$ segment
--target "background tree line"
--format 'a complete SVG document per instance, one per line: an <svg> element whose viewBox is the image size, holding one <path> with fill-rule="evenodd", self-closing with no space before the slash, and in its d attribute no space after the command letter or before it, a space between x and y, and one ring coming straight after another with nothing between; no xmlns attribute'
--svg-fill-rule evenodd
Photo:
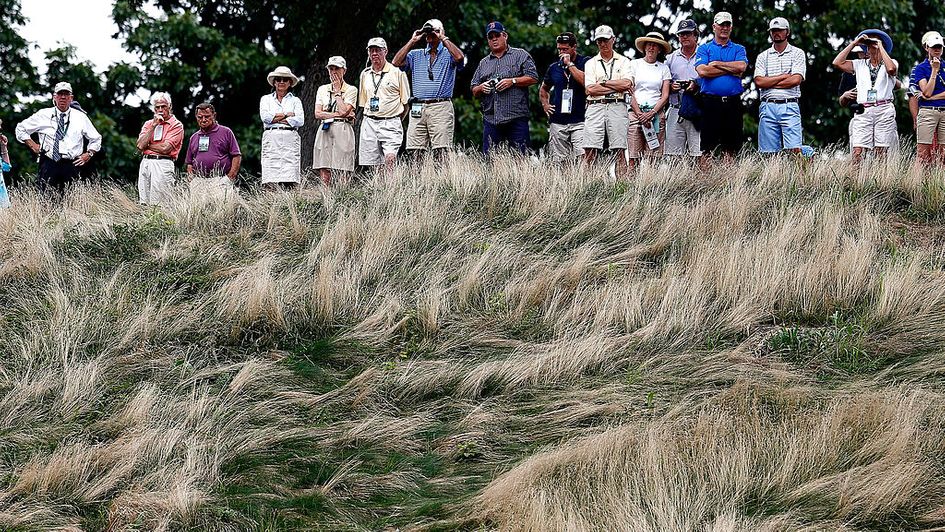
<svg viewBox="0 0 945 532"><path fill-rule="evenodd" d="M142 122L152 114L135 96L140 89L170 91L176 115L194 132L193 108L203 100L214 102L220 122L233 128L242 146L246 172L258 173L260 126L258 115L258 98L269 90L264 75L283 63L305 79L294 91L304 100L307 113L313 111L315 88L328 80L324 66L330 55L343 55L349 63L348 81L355 84L366 59L365 42L374 35L386 37L391 56L428 17L443 19L447 34L466 52L470 65L458 76L456 97L457 143L476 147L482 135L478 105L467 89L476 64L487 52L482 27L492 20L501 20L509 30L510 45L525 48L534 56L541 74L554 59L554 36L563 31L572 31L585 40L580 52L593 56L597 49L589 40L590 31L599 24L610 24L617 34L619 50L634 56L633 39L655 29L668 35L678 20L691 17L701 26L703 38L710 36L712 12L725 9L735 16L734 40L746 46L751 60L768 47L767 22L773 16L785 16L792 24L792 42L808 52L808 77L802 88L805 140L816 147L845 140L849 114L836 106L836 86L840 76L828 67L841 44L869 26L889 31L896 44L892 56L900 61L902 78L924 55L918 41L926 30L945 31L945 3L931 0L797 0L731 0L697 8L692 0L652 0L644 3L625 0L462 0L451 3L399 0L365 0L344 3L319 0L115 0L112 14L128 51L140 58L138 64L116 63L99 76L89 63L76 61L75 50L67 46L46 52L48 71L41 79L27 57L28 44L16 31L24 22L18 0L0 0L0 101L6 133L11 137L14 124L37 108L50 106L49 91L53 81L71 80L76 96L106 139L97 170L119 180L133 180L138 164L134 143ZM533 88L532 141L541 146L546 138L546 123ZM16 145L10 150L17 172L36 172L28 151ZM303 131L303 164L310 163L316 123L310 119ZM756 130L757 100L751 91L745 129L752 134ZM899 101L900 132L911 132L911 123L903 100Z"/></svg>

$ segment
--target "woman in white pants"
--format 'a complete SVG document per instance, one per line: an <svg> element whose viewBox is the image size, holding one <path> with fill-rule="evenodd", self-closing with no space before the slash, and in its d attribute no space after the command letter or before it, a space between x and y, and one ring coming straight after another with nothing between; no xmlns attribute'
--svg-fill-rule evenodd
<svg viewBox="0 0 945 532"><path fill-rule="evenodd" d="M267 75L267 81L275 90L261 98L259 114L264 128L262 139L261 161L262 169L262 184L272 190L282 187L290 188L296 186L300 181L301 140L297 130L304 124L304 112L301 100L288 91L300 81L287 66L280 66Z"/></svg>

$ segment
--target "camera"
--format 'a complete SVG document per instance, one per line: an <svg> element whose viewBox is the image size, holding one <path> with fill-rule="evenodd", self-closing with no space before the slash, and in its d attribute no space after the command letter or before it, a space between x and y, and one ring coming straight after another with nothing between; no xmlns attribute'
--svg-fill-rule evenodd
<svg viewBox="0 0 945 532"><path fill-rule="evenodd" d="M691 80L676 80L679 85L681 90L684 91L688 89L692 82Z"/></svg>
<svg viewBox="0 0 945 532"><path fill-rule="evenodd" d="M488 83L490 87L493 91L497 88L496 87L500 80L500 78L497 77L490 79Z"/></svg>
<svg viewBox="0 0 945 532"><path fill-rule="evenodd" d="M849 105L849 107L854 113L855 114L861 114L865 112L865 107L862 103L854 102Z"/></svg>

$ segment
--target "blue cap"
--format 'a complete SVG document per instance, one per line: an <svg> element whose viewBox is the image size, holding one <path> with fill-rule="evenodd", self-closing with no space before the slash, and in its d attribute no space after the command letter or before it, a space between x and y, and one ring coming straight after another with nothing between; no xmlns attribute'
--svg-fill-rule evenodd
<svg viewBox="0 0 945 532"><path fill-rule="evenodd" d="M691 19L685 19L679 23L675 33L678 34L684 32L693 32L698 33L698 27L695 21Z"/></svg>
<svg viewBox="0 0 945 532"><path fill-rule="evenodd" d="M881 30L877 29L868 29L860 32L860 34L856 37L858 38L863 35L865 35L877 38L881 41L887 53L891 53L893 49L893 42L890 36L885 32Z"/></svg>
<svg viewBox="0 0 945 532"><path fill-rule="evenodd" d="M486 25L485 29L485 33L487 37L491 33L501 33L506 32L505 28L501 22L493 21Z"/></svg>

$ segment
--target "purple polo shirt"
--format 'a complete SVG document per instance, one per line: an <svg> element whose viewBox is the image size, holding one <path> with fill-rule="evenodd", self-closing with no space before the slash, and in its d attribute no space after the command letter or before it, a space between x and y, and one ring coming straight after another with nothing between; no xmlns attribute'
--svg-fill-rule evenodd
<svg viewBox="0 0 945 532"><path fill-rule="evenodd" d="M184 164L192 165L196 172L206 174L217 172L227 174L231 168L233 156L242 155L236 138L231 129L225 126L216 124L207 132L199 130L190 137ZM202 141L206 148L205 152L200 150L201 136L209 139Z"/></svg>

